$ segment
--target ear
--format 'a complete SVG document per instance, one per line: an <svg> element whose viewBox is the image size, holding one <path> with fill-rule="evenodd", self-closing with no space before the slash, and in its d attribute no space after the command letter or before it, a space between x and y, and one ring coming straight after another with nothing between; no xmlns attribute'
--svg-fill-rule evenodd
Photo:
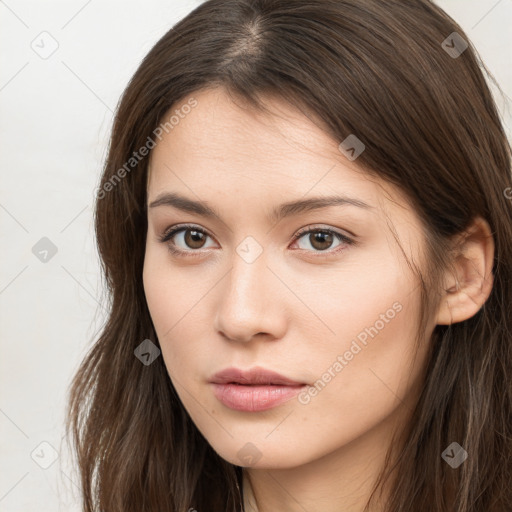
<svg viewBox="0 0 512 512"><path fill-rule="evenodd" d="M493 237L488 223L482 217L476 217L468 229L456 238L454 262L456 275L453 274L453 270L447 270L444 278L443 295L438 309L436 323L442 325L448 325L463 321L475 315L481 308L489 296L493 285L493 276L492 272L495 246Z"/></svg>

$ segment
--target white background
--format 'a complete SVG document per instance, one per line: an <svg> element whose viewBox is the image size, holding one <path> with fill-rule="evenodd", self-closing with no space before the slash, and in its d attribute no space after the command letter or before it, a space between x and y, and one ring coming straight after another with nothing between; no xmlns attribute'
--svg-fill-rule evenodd
<svg viewBox="0 0 512 512"><path fill-rule="evenodd" d="M1 168L0 208L1 264L0 268L1 354L0 436L1 442L0 508L2 512L54 511L78 511L77 478L62 440L65 399L70 380L101 325L104 314L99 304L102 291L92 223L92 204L104 157L114 109L122 92L141 60L159 38L175 23L199 4L199 0L156 0L144 1L98 0L46 1L0 0L0 126ZM439 0L439 4L462 26L509 99L496 97L510 138L512 99L512 0ZM33 247L42 237L48 237L57 248L56 255L43 264L32 252ZM45 60L31 48L45 36L45 48L51 48L52 40L40 33L47 31L58 44L58 50ZM57 460L45 470L38 464L51 463L52 449L57 451Z"/></svg>

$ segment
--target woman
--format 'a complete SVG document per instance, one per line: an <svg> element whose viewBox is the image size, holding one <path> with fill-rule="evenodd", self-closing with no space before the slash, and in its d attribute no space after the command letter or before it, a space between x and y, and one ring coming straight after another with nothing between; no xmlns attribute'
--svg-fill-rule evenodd
<svg viewBox="0 0 512 512"><path fill-rule="evenodd" d="M475 51L460 26L429 0L208 0L163 35L138 68L119 104L96 205L96 235L111 303L108 321L78 372L70 390L68 418L81 473L84 511L199 511L502 512L512 509L512 314L512 221L510 147Z"/></svg>

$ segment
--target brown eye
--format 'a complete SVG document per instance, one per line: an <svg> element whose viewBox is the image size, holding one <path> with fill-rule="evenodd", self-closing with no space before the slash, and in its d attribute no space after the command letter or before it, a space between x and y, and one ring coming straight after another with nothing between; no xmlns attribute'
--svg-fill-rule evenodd
<svg viewBox="0 0 512 512"><path fill-rule="evenodd" d="M192 225L182 225L180 226L176 226L166 231L159 239L162 243L166 243L170 251L175 254L192 255L195 253L198 255L203 254L198 250L209 248L209 246L205 246L207 239L212 237L208 233L203 230Z"/></svg>
<svg viewBox="0 0 512 512"><path fill-rule="evenodd" d="M183 231L185 233L184 237L184 241L187 246L192 249L201 249L204 244L206 237L204 233L195 229L187 229Z"/></svg>
<svg viewBox="0 0 512 512"><path fill-rule="evenodd" d="M310 244L311 242L312 247L321 251L327 249L332 245L334 238L332 234L328 232L323 231L319 231L310 233L309 238Z"/></svg>
<svg viewBox="0 0 512 512"><path fill-rule="evenodd" d="M325 228L313 228L309 227L302 230L294 237L299 249L302 249L314 254L317 253L318 255L324 252L329 255L344 249L348 246L354 244L354 241L350 238L339 232ZM336 242L338 242L336 245L332 245Z"/></svg>

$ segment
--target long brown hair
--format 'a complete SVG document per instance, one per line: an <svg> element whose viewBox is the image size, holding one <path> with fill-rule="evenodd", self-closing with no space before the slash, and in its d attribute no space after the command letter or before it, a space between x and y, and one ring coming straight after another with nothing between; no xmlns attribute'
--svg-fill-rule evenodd
<svg viewBox="0 0 512 512"><path fill-rule="evenodd" d="M440 272L449 265L449 242L478 215L488 222L494 238L493 289L486 303L471 319L451 325L436 325L431 339L423 390L397 452L383 471L381 483L393 472L393 483L385 512L503 512L512 510L512 235L511 166L511 150L485 76L492 78L462 28L430 0L208 0L182 19L157 42L132 77L118 106L96 203L95 228L109 302L109 317L70 385L66 424L77 456L85 512L186 512L192 507L201 512L242 511L242 468L222 459L198 431L180 402L161 357L144 366L133 352L145 338L159 345L145 299L142 277L147 226L146 187L148 160L141 148L153 146L161 122L167 131L172 128L167 120L171 107L202 89L219 86L258 109L264 109L261 98L274 96L321 122L325 132L340 142L353 133L367 146L356 162L366 171L399 187L410 200L423 223L428 250L428 269L421 275L423 308L420 324L424 326L439 299ZM470 456L455 470L440 457L444 449L456 439Z"/></svg>

